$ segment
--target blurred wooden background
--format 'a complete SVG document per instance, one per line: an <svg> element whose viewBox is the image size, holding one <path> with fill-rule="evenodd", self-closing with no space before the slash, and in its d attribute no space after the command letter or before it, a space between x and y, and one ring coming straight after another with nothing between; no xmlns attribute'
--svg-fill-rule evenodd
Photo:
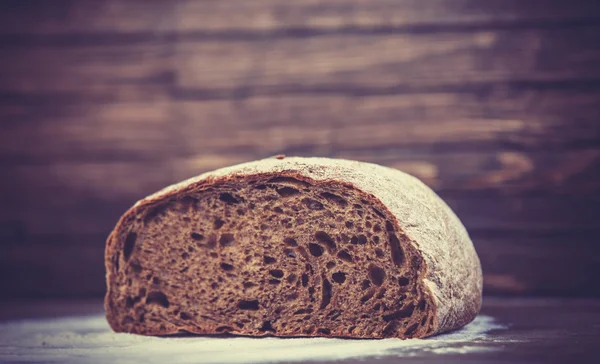
<svg viewBox="0 0 600 364"><path fill-rule="evenodd" d="M600 296L600 2L576 0L468 0L190 1L59 0L55 1L2 1L0 7L0 235L0 297L101 296L104 291L103 251L105 238L121 214L136 200L164 186L214 168L277 154L339 157L370 161L399 168L420 177L452 206L468 228L483 262L486 294Z"/></svg>

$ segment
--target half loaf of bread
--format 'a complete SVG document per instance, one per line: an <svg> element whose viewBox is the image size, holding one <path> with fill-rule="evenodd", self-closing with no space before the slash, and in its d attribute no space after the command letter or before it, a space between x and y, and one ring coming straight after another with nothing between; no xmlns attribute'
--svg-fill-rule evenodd
<svg viewBox="0 0 600 364"><path fill-rule="evenodd" d="M472 321L481 307L482 274L479 260L466 230L451 209L432 191L417 179L400 171L368 163L322 158L290 158L278 157L247 163L210 172L169 187L136 203L119 221L108 239L106 248L107 292L105 303L109 325L116 331L150 335L159 335L183 332L210 334L226 333L256 336L331 336L365 338L424 337L458 328Z"/></svg>

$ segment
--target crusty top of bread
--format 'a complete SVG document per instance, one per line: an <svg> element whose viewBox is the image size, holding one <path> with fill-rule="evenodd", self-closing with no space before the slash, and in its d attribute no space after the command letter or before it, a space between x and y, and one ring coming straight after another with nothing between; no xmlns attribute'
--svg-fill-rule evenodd
<svg viewBox="0 0 600 364"><path fill-rule="evenodd" d="M335 181L352 185L356 188L372 195L383 203L396 218L396 229L404 232L414 247L421 252L426 264L425 286L429 289L437 312L434 324L434 333L440 333L465 325L475 317L481 307L482 277L480 262L466 229L448 205L428 187L416 178L398 170L369 163L339 159L288 157L286 158L269 158L224 168L197 176L166 188L136 203L132 210L173 195L192 190L200 184L205 184L210 180L225 179L234 175L251 175L265 173L277 173L290 176L301 176L320 181Z"/></svg>

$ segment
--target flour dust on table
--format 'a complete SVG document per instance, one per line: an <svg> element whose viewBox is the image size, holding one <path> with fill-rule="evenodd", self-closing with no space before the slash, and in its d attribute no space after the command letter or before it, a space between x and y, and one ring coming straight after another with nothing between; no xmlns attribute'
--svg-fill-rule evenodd
<svg viewBox="0 0 600 364"><path fill-rule="evenodd" d="M141 361L148 363L216 363L220 362L237 363L265 363L319 360L320 361L389 356L406 357L427 353L442 354L470 353L495 350L490 344L494 341L490 331L505 329L491 317L480 315L470 324L460 330L426 339L393 339L370 340L315 338L280 338L218 337L196 336L152 337L112 333L103 315L11 322L0 324L0 362L20 362L103 363L107 362L124 363Z"/></svg>

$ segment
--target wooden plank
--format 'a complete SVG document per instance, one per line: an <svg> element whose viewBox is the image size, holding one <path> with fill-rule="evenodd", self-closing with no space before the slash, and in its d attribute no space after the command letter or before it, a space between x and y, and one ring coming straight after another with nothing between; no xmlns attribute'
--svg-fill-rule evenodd
<svg viewBox="0 0 600 364"><path fill-rule="evenodd" d="M140 100L151 101L165 95L174 77L171 63L173 44L155 40L143 44L131 45L114 45L90 46L85 44L75 47L57 48L38 46L10 48L3 50L3 55L0 59L0 91L7 93L54 97L63 93L75 100L100 98L118 100Z"/></svg>
<svg viewBox="0 0 600 364"><path fill-rule="evenodd" d="M544 231L555 229L579 229L596 227L600 190L598 179L600 160L600 151L574 151L532 154L516 153L461 153L441 155L437 153L406 153L402 155L383 154L379 156L338 153L334 156L378 162L403 169L416 175L438 191L470 229L502 229ZM0 215L0 235L20 235L25 242L29 235L78 233L82 234L101 233L108 234L121 214L137 200L165 186L214 168L237 163L253 158L247 155L219 155L166 159L154 162L55 163L47 165L8 166L3 169L12 178L1 183L0 202L3 206Z"/></svg>
<svg viewBox="0 0 600 364"><path fill-rule="evenodd" d="M484 269L484 293L490 295L531 295L570 296L574 295L597 296L600 292L600 284L596 278L600 261L598 257L588 253L596 247L598 231L584 231L570 230L551 234L540 234L505 232L476 232L472 237ZM38 297L101 296L105 291L103 255L105 235L66 235L52 237L56 244L47 244L47 237L39 237L24 245L4 245L0 247L0 298Z"/></svg>
<svg viewBox="0 0 600 364"><path fill-rule="evenodd" d="M470 233L480 257L484 273L484 295L533 295L551 296L555 295L600 296L600 284L596 278L600 272L600 257L588 253L595 250L598 242L599 230L565 230L544 234L525 232L514 233L509 231L481 232Z"/></svg>
<svg viewBox="0 0 600 364"><path fill-rule="evenodd" d="M162 155L171 155L176 148L179 137L177 129L172 123L170 104L162 99L152 102L91 104L81 103L68 103L50 104L44 103L16 104L6 108L0 114L3 121L3 129L0 138L0 161L11 164L24 162L43 163L49 161L77 159L81 160L108 159L118 161L124 158L130 160L153 160L160 159Z"/></svg>
<svg viewBox="0 0 600 364"><path fill-rule="evenodd" d="M516 0L432 0L425 2L417 0L387 0L381 1L349 0L337 0L322 2L309 1L283 2L276 0L265 0L240 3L234 0L225 1L203 2L185 1L180 4L178 11L178 29L195 31L202 30L224 31L237 28L265 31L290 28L326 29L363 28L408 28L426 25L448 26L482 24L489 26L527 22L539 23L585 20L600 16L600 9L594 4L580 0L576 0L569 4L554 0L536 0L524 2ZM210 15L223 14L223 16L206 16Z"/></svg>
<svg viewBox="0 0 600 364"><path fill-rule="evenodd" d="M598 88L600 53L600 25L574 28L526 29L509 29L458 33L358 34L333 34L305 38L223 41L152 38L138 44L104 44L93 46L83 44L71 47L32 46L5 48L0 62L0 92L37 95L60 92L76 98L113 97L116 92L124 97L150 99L160 90L176 98L197 98L206 99L233 98L241 95L301 93L357 95L457 91L482 91L493 86L495 91L508 91L521 87L535 88L569 86Z"/></svg>
<svg viewBox="0 0 600 364"><path fill-rule="evenodd" d="M466 88L473 84L484 83L538 82L552 82L576 79L583 81L598 78L600 74L597 65L600 61L600 25L575 28L526 29L510 29L457 33L361 34L334 34L303 38L266 39L261 41L203 42L183 41L176 43L175 65L178 75L178 86L184 89L200 89L205 92L216 85L221 88L244 88L249 92L274 93L296 92L307 93L314 92L348 94L415 92L426 90L443 90L449 87Z"/></svg>
<svg viewBox="0 0 600 364"><path fill-rule="evenodd" d="M487 152L596 147L600 139L597 102L600 93L549 90L482 95L475 93L451 93L355 97L306 95L270 97L256 97L240 100L170 101L105 103L46 103L16 104L0 109L0 117L4 122L0 140L0 159L6 163L45 163L57 160L82 162L136 160L158 160L201 155L247 155L246 159L263 157L280 153L315 155L337 155L341 152L350 153L404 155L423 151L458 152Z"/></svg>
<svg viewBox="0 0 600 364"><path fill-rule="evenodd" d="M166 2L154 0L121 1L113 0L96 1L82 0L75 2L64 0L54 0L51 5L40 0L25 3L11 2L2 6L0 13L0 32L23 34L46 34L57 35L85 33L120 32L124 33L147 32L158 33L180 31L229 32L233 29L264 32L285 29L305 28L326 30L344 28L408 28L426 25L449 26L479 25L496 26L507 24L543 25L549 22L574 23L599 18L598 6L592 1L574 0L567 3L559 0L529 0L525 2L517 0L430 0L426 2L415 0L387 0L374 2L361 0L332 0L325 3L310 1L285 2L276 0L265 0L246 2L232 1L203 1L183 0Z"/></svg>
<svg viewBox="0 0 600 364"><path fill-rule="evenodd" d="M1 245L0 250L0 298L7 299L23 298L28 297L34 298L47 297L64 297L101 296L105 293L104 266L104 244L96 242L96 244L72 244L62 245L38 244L31 246Z"/></svg>
<svg viewBox="0 0 600 364"><path fill-rule="evenodd" d="M33 34L37 35L52 34L64 34L116 32L126 33L140 31L152 32L169 31L175 29L175 7L172 2L166 2L157 0L125 1L112 0L104 1L85 0L81 1L55 0L50 3L43 0L33 0L26 3L17 1L2 4L0 14L0 32L11 34Z"/></svg>

